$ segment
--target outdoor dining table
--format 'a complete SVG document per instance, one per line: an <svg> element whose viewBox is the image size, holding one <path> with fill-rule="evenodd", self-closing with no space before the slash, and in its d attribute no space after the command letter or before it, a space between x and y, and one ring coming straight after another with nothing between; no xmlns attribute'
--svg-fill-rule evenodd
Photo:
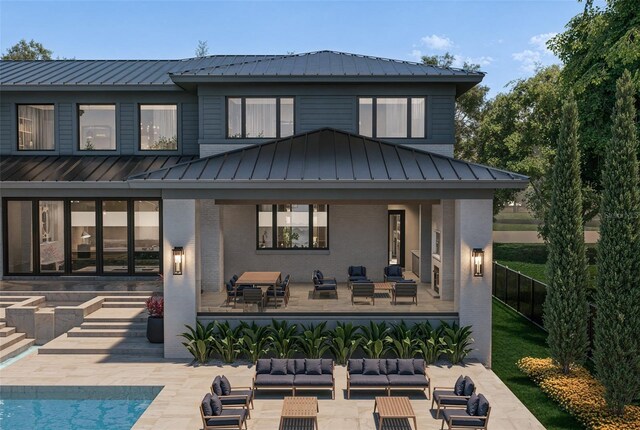
<svg viewBox="0 0 640 430"><path fill-rule="evenodd" d="M245 272L236 280L236 285L252 285L258 287L267 287L271 286L275 287L280 284L281 280L281 272Z"/></svg>

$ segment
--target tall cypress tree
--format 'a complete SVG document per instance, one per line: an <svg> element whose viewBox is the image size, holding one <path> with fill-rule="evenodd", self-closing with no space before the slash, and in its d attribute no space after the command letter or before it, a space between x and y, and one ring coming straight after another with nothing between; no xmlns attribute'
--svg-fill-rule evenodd
<svg viewBox="0 0 640 430"><path fill-rule="evenodd" d="M548 333L548 342L552 358L562 369L564 373L568 373L571 365L583 363L586 357L588 342L587 326L586 265L582 211L580 156L578 148L578 117L577 104L574 97L571 93L562 107L562 119L552 174L552 184L551 203L547 220L549 253L547 267L549 278L549 286L544 307L544 323Z"/></svg>
<svg viewBox="0 0 640 430"><path fill-rule="evenodd" d="M617 82L616 100L613 116L612 139L607 143L602 178L603 191L601 207L601 235L598 247L598 287L596 296L597 314L595 321L595 344L594 359L598 377L606 389L605 396L609 408L613 413L622 414L626 404L630 404L639 391L640 371L640 199L638 162L637 157L636 115L634 103L634 88L630 72L626 71Z"/></svg>

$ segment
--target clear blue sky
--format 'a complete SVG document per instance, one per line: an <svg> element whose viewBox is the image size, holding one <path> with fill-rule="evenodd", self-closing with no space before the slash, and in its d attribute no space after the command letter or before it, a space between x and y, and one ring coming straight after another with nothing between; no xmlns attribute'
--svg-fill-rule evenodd
<svg viewBox="0 0 640 430"><path fill-rule="evenodd" d="M37 40L53 51L55 56L83 59L163 59L192 57L198 40L208 40L209 54L303 52L327 49L406 60L418 60L420 55L450 52L456 55L459 63L466 60L481 64L487 75L484 82L490 86L492 95L504 90L504 86L511 80L532 75L536 63L549 64L559 61L543 45L549 36L562 30L569 19L583 9L583 3L572 0L532 1L433 1L411 2L389 1L314 2L304 1L273 2L157 1L51 1L45 2L0 0L0 47L2 52L22 38Z"/></svg>

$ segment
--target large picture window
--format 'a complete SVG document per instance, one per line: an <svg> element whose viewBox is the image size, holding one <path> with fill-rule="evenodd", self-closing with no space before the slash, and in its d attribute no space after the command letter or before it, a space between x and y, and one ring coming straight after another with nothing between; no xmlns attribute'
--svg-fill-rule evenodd
<svg viewBox="0 0 640 430"><path fill-rule="evenodd" d="M78 122L79 150L116 150L116 109L114 104L106 104L104 105L78 105Z"/></svg>
<svg viewBox="0 0 640 430"><path fill-rule="evenodd" d="M140 150L178 150L177 135L177 105L150 105L144 104L139 106L140 130Z"/></svg>
<svg viewBox="0 0 640 430"><path fill-rule="evenodd" d="M285 205L257 205L257 249L328 249L328 205L323 205L283 204Z"/></svg>
<svg viewBox="0 0 640 430"><path fill-rule="evenodd" d="M359 134L370 137L387 138L425 138L425 124L426 118L424 97L364 97L359 99Z"/></svg>
<svg viewBox="0 0 640 430"><path fill-rule="evenodd" d="M227 98L227 108L228 124L227 137L232 138L274 138L290 136L294 134L294 99L289 97L285 98L260 98L254 97L236 98Z"/></svg>
<svg viewBox="0 0 640 430"><path fill-rule="evenodd" d="M31 150L35 151L40 150L55 150L54 117L54 105L48 104L42 104L40 105L18 105L17 109L18 123L18 150Z"/></svg>

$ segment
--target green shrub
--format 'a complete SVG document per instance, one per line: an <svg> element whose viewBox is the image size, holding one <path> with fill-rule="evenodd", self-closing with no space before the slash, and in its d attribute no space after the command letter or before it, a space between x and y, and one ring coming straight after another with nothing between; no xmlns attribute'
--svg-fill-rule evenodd
<svg viewBox="0 0 640 430"><path fill-rule="evenodd" d="M299 338L297 326L296 324L289 324L286 320L280 321L272 320L272 324L269 328L269 350L278 358L290 358L299 350Z"/></svg>
<svg viewBox="0 0 640 430"><path fill-rule="evenodd" d="M314 359L321 358L330 347L328 339L329 332L326 329L326 321L316 325L311 324L307 326L302 325L302 333L300 337L300 350L304 353L306 358L310 358Z"/></svg>
<svg viewBox="0 0 640 430"><path fill-rule="evenodd" d="M407 327L404 321L401 321L401 324L393 324L385 341L389 344L389 349L397 358L406 359L411 358L415 355L416 345L412 330Z"/></svg>
<svg viewBox="0 0 640 430"><path fill-rule="evenodd" d="M242 326L240 325L234 328L231 328L229 322L225 321L224 323L216 323L215 328L216 328L215 333L212 339L212 346L213 352L219 355L224 362L231 363L235 361L241 352L242 336Z"/></svg>
<svg viewBox="0 0 640 430"><path fill-rule="evenodd" d="M256 363L258 359L264 357L269 352L269 330L268 326L258 326L254 321L251 324L241 321L242 333L241 349L243 353L252 363Z"/></svg>
<svg viewBox="0 0 640 430"><path fill-rule="evenodd" d="M362 349L368 358L381 358L390 348L388 337L389 328L385 322L377 323L371 320L368 325L362 326L360 336Z"/></svg>
<svg viewBox="0 0 640 430"><path fill-rule="evenodd" d="M435 330L428 321L416 324L413 328L413 335L415 339L415 353L422 357L427 364L434 364L440 357L446 348L442 334L444 327L442 324Z"/></svg>
<svg viewBox="0 0 640 430"><path fill-rule="evenodd" d="M445 345L444 353L446 353L453 364L461 363L468 354L474 349L469 346L475 341L471 337L472 331L470 326L458 326L457 324L449 325L445 322L441 322L443 329L443 341Z"/></svg>
<svg viewBox="0 0 640 430"><path fill-rule="evenodd" d="M214 322L210 323L205 327L201 322L196 321L196 327L194 328L188 325L185 325L189 331L179 335L188 341L182 343L187 349L189 353L193 356L195 361L199 364L204 364L209 360L212 351L213 335L215 324Z"/></svg>
<svg viewBox="0 0 640 430"><path fill-rule="evenodd" d="M362 338L358 335L358 331L360 331L360 326L355 326L351 323L346 323L338 322L336 327L330 334L330 348L338 364L345 365L360 345Z"/></svg>

